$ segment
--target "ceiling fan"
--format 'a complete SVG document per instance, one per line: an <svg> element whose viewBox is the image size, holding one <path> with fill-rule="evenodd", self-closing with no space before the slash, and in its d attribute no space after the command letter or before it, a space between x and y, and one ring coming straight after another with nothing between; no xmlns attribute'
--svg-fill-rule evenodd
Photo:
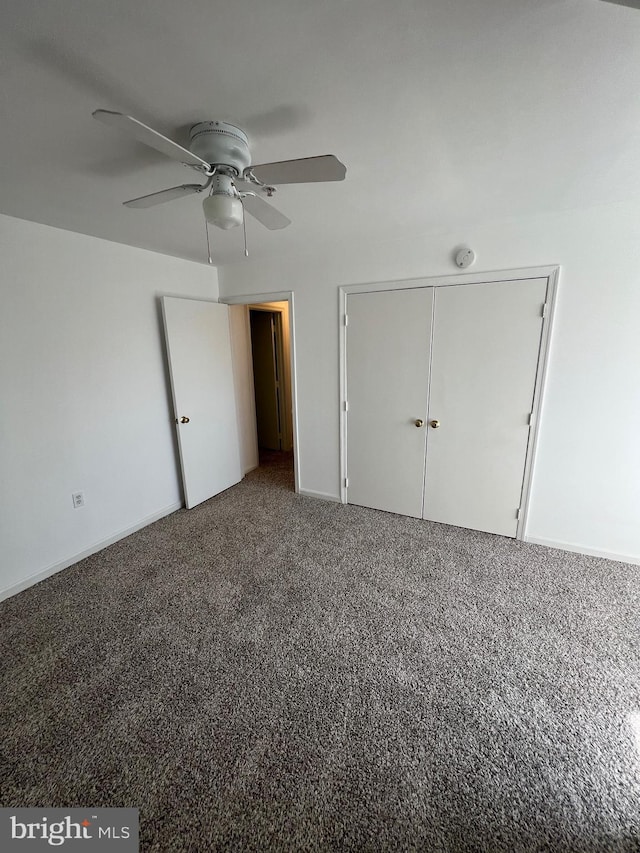
<svg viewBox="0 0 640 853"><path fill-rule="evenodd" d="M192 194L207 193L203 206L206 222L224 230L243 224L245 210L269 230L286 228L292 222L262 196L272 197L276 191L276 185L284 184L337 181L345 180L346 168L333 154L256 165L252 165L248 137L242 129L223 121L205 121L194 125L190 131L190 141L187 149L131 116L98 108L92 116L104 124L115 127L173 159L201 173L207 180L201 184L183 184L123 202L128 208L146 208ZM245 254L247 254L245 229Z"/></svg>

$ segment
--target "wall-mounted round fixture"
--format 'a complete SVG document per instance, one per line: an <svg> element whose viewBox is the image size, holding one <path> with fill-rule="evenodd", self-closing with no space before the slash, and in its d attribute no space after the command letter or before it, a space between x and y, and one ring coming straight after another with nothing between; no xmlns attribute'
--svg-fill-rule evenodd
<svg viewBox="0 0 640 853"><path fill-rule="evenodd" d="M466 246L458 251L455 257L455 263L459 268L464 269L470 266L475 262L476 258L475 252Z"/></svg>

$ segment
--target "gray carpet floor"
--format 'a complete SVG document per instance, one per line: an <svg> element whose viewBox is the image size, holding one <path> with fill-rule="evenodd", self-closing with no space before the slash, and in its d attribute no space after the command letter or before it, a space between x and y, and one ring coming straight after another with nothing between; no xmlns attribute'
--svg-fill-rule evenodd
<svg viewBox="0 0 640 853"><path fill-rule="evenodd" d="M149 851L409 851L640 851L640 697L639 612L640 568L529 545L489 535L296 496L286 465L255 470L239 485L191 511L179 511L0 605L2 670L0 783L3 806L139 806L142 850Z"/></svg>

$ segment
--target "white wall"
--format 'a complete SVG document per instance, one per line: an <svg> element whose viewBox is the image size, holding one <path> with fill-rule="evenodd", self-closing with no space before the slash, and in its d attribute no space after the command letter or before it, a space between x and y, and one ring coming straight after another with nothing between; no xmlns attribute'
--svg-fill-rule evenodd
<svg viewBox="0 0 640 853"><path fill-rule="evenodd" d="M166 294L217 299L217 273L213 268L0 215L1 308L0 313L0 597L27 585L33 577L67 565L89 550L178 507L182 498L178 479L173 427L157 296ZM71 492L84 490L86 505L80 509L72 508Z"/></svg>
<svg viewBox="0 0 640 853"><path fill-rule="evenodd" d="M295 311L300 488L334 497L339 495L339 408L338 285L457 273L450 257L453 249L463 243L471 244L479 256L473 272L561 264L561 271L549 376L540 428L539 450L533 483L527 538L634 560L640 560L640 216L640 202L628 202L526 218L464 226L454 231L406 236L394 241L366 241L325 246L319 233L317 248L295 257L249 261L220 269L221 297L294 289Z"/></svg>

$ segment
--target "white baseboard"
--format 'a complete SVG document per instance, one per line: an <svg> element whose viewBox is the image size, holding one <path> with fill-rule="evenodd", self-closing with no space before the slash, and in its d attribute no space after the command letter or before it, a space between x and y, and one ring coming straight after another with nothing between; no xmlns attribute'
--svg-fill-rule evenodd
<svg viewBox="0 0 640 853"><path fill-rule="evenodd" d="M334 495L317 491L304 489L299 489L298 494L305 496L327 501L340 503L341 501L339 496Z"/></svg>
<svg viewBox="0 0 640 853"><path fill-rule="evenodd" d="M256 464L252 464L244 468L244 476L245 476L252 471L258 468L259 467L257 463Z"/></svg>
<svg viewBox="0 0 640 853"><path fill-rule="evenodd" d="M640 557L628 555L596 549L564 542L559 542L543 539L525 536L524 541L530 543L568 551L636 565L640 565Z"/></svg>
<svg viewBox="0 0 640 853"><path fill-rule="evenodd" d="M15 584L0 590L0 601L11 597L37 583L124 538L164 517L173 513L184 506L180 501L146 517L137 523L117 533L62 561L55 563Z"/></svg>

